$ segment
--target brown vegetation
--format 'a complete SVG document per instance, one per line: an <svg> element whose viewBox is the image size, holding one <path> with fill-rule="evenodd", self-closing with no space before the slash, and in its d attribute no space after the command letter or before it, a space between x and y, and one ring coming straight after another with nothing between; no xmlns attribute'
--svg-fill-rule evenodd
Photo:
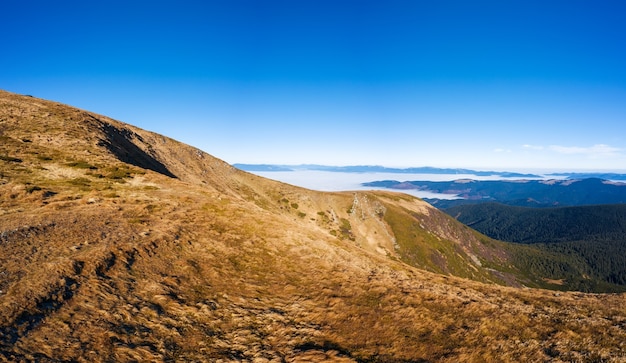
<svg viewBox="0 0 626 363"><path fill-rule="evenodd" d="M400 194L376 192L318 193L246 174L203 152L170 139L100 116L48 101L0 92L0 361L152 361L345 362L626 361L626 306L624 296L560 292L522 287L534 284L512 269L497 242L488 240L415 198Z"/></svg>

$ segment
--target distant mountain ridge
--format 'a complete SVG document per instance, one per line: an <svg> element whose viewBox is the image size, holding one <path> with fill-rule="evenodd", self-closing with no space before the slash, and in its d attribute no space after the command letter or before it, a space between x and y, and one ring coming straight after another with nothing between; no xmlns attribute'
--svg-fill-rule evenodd
<svg viewBox="0 0 626 363"><path fill-rule="evenodd" d="M547 174L547 176L565 176L569 179L576 179L597 178L601 179L610 180L621 181L626 180L626 174L616 173L595 173L589 172L585 173L575 172L571 172L567 173L555 173Z"/></svg>
<svg viewBox="0 0 626 363"><path fill-rule="evenodd" d="M441 209L445 209L456 205L489 202L498 202L503 204L519 206L545 207L626 203L626 183L614 182L596 178L587 179L537 180L473 180L467 179L451 181L409 181L401 182L393 180L388 180L363 183L364 186L381 187L399 190L415 189L445 194L458 195L460 199L449 200L431 199L425 199L430 203Z"/></svg>
<svg viewBox="0 0 626 363"><path fill-rule="evenodd" d="M414 167L404 168L394 168L381 166L369 165L339 166L332 166L312 164L288 165L260 164L233 164L234 167L246 171L298 171L307 170L352 173L386 173L409 174L443 174L447 175L466 174L481 176L497 176L505 178L541 178L540 175L524 173L489 171L481 171L459 168Z"/></svg>
<svg viewBox="0 0 626 363"><path fill-rule="evenodd" d="M610 180L626 180L626 174L622 173L586 172L552 172L545 174L513 172L505 171L486 171L461 168L441 168L425 166L421 167L396 168L377 165L366 165L334 166L315 164L299 164L295 165L283 164L258 164L236 163L232 165L241 170L252 172L293 171L313 170L320 171L354 173L386 173L409 174L434 174L449 175L464 174L487 177L492 176L506 178L520 178L543 179L554 177L560 177L568 179L579 179L596 178Z"/></svg>

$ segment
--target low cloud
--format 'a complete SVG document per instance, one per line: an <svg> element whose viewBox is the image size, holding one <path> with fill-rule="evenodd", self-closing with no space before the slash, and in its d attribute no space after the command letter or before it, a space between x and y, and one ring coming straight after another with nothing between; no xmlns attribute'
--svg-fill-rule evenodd
<svg viewBox="0 0 626 363"><path fill-rule="evenodd" d="M549 149L560 154L571 155L585 155L591 158L601 158L614 157L620 155L622 149L614 147L604 144L597 144L589 147L571 146L550 145Z"/></svg>

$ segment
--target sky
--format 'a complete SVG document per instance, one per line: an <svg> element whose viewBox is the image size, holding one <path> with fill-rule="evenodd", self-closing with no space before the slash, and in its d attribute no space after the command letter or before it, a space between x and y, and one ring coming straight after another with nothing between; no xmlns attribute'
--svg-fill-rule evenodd
<svg viewBox="0 0 626 363"><path fill-rule="evenodd" d="M60 1L3 0L0 6L0 89L57 101L108 116L186 142L230 163L359 165L455 167L511 171L536 169L626 171L626 1L561 0L427 1L222 0L210 1Z"/></svg>

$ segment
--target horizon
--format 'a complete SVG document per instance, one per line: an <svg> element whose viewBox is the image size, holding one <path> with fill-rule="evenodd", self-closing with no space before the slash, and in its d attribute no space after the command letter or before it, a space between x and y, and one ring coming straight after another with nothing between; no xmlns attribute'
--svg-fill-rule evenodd
<svg viewBox="0 0 626 363"><path fill-rule="evenodd" d="M609 181L613 184L626 185L626 174L606 172L591 172L587 175L583 172L559 172L531 173L534 175L506 175L506 171L496 171L492 174L482 174L491 171L464 169L465 173L427 172L403 172L384 170L367 171L343 170L333 170L331 165L329 170L317 169L318 165L309 165L312 169L304 165L271 165L269 166L295 167L291 170L276 170L252 169L244 167L240 164L235 164L234 166L247 172L269 179L317 191L347 191L370 190L382 190L393 191L412 195L419 198L446 199L463 199L457 194L452 194L436 192L419 188L397 189L381 186L365 185L368 183L386 181L394 181L402 183L421 181L436 182L450 182L460 180L514 182L540 180L546 181L553 180L587 180L591 178L601 178L600 180ZM597 176L593 174L614 174L613 178ZM261 165L268 166L268 164L245 164L249 165ZM516 172L512 174L521 174Z"/></svg>
<svg viewBox="0 0 626 363"><path fill-rule="evenodd" d="M626 175L626 169L582 169L560 168L523 168L519 169L502 167L502 168L451 166L436 167L431 165L398 165L366 164L325 164L307 163L291 164L269 163L232 163L233 166L241 165L258 166L300 167L314 166L343 168L346 167L377 167L395 169L427 168L440 169L464 169L479 172L490 172L503 173L507 172L525 174L540 174L545 175L563 173L613 173ZM275 171L267 170L263 172L279 172L285 170L277 170Z"/></svg>
<svg viewBox="0 0 626 363"><path fill-rule="evenodd" d="M159 1L126 3L117 0L105 3L51 3L44 1L6 4L0 29L5 35L4 56L0 60L0 89L52 100L97 113L185 142L232 164L259 164L380 165L405 168L428 164L434 167L500 171L549 170L577 172L625 172L626 166L626 48L622 35L626 32L626 24L621 20L626 4L616 1L497 2L493 1L439 3L392 1L384 4L366 1L262 2L239 0L229 2Z"/></svg>

